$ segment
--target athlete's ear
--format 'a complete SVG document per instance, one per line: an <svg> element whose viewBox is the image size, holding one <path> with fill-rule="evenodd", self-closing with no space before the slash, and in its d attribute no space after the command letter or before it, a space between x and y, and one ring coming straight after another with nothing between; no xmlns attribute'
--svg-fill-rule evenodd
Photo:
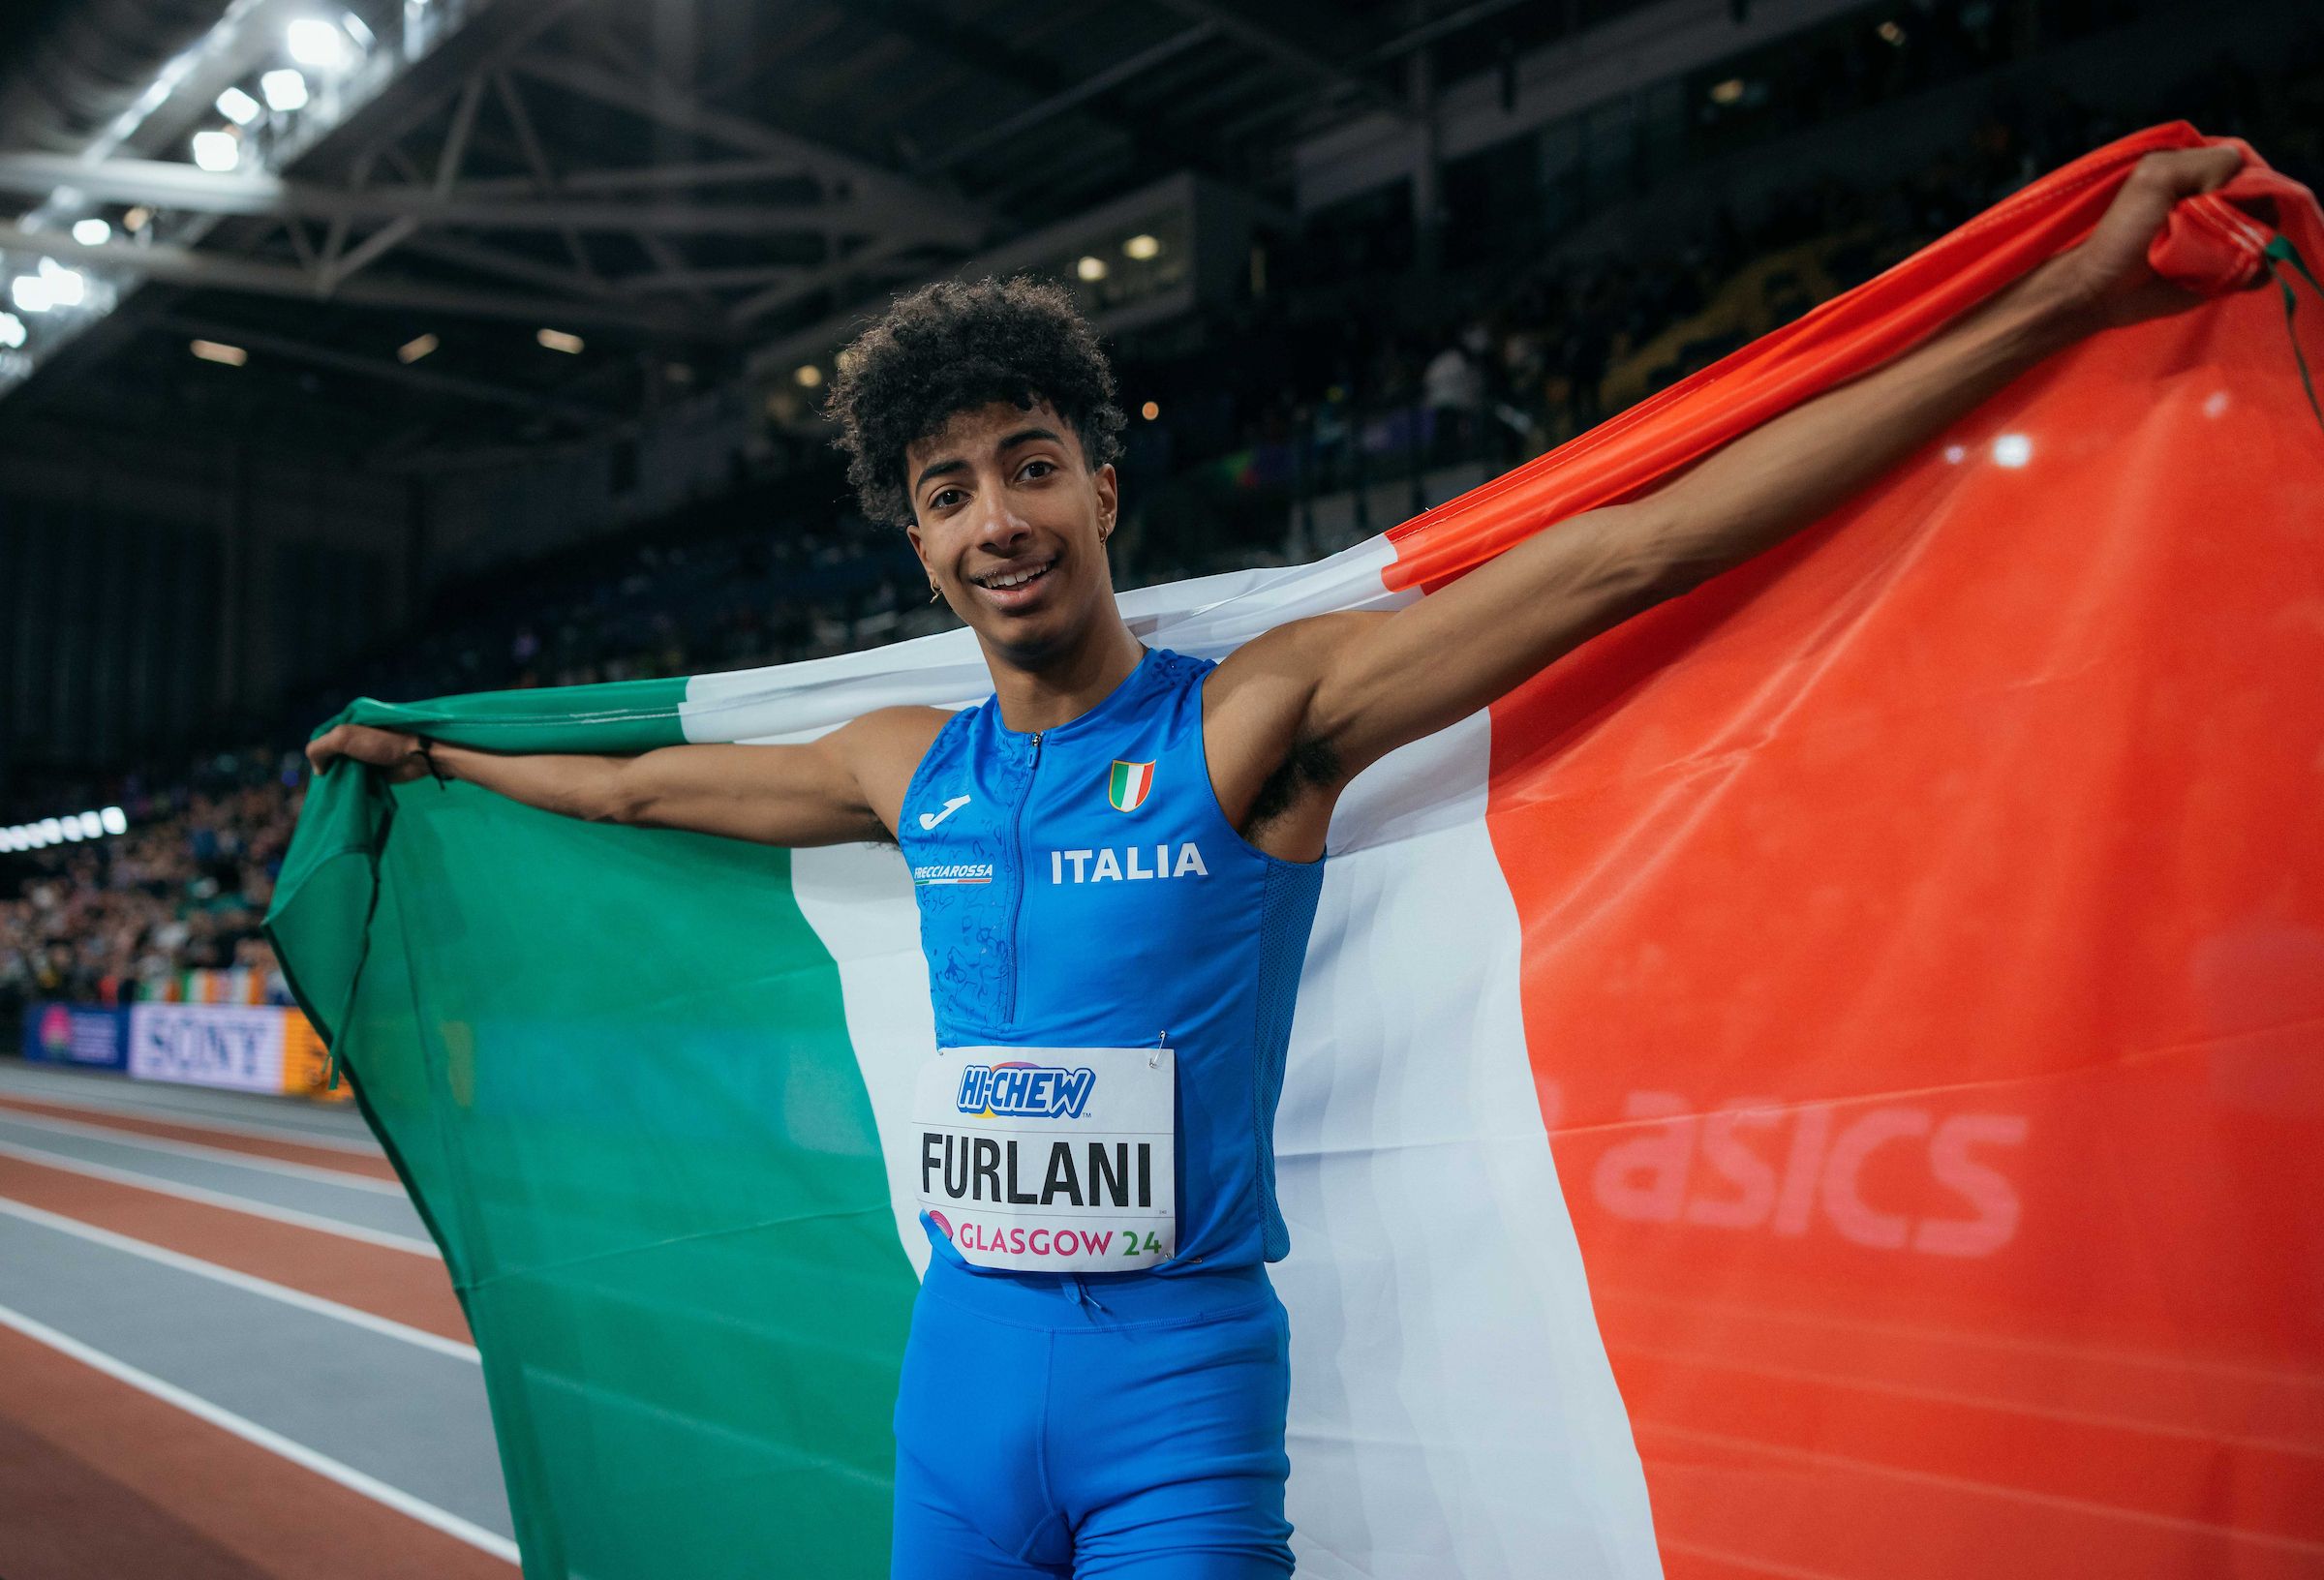
<svg viewBox="0 0 2324 1580"><path fill-rule="evenodd" d="M1101 541L1111 536L1116 524L1118 508L1118 494L1117 475L1114 465L1109 463L1097 469L1092 478L1097 503L1097 522Z"/></svg>

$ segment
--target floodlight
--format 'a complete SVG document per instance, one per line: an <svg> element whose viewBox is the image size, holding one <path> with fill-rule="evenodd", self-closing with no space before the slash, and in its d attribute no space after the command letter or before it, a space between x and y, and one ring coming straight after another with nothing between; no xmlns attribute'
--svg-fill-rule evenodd
<svg viewBox="0 0 2324 1580"><path fill-rule="evenodd" d="M79 837L77 820L66 822L54 817L43 819L42 828L54 843L68 840L76 841Z"/></svg>
<svg viewBox="0 0 2324 1580"><path fill-rule="evenodd" d="M0 348L13 349L24 345L27 335L23 322L12 313L0 311Z"/></svg>
<svg viewBox="0 0 2324 1580"><path fill-rule="evenodd" d="M190 352L199 359L232 367L242 367L248 360L248 351L242 347L198 339L190 343Z"/></svg>
<svg viewBox="0 0 2324 1580"><path fill-rule="evenodd" d="M195 134L191 140L191 149L194 162L199 168L216 173L230 171L240 163L240 139L229 130L211 129Z"/></svg>
<svg viewBox="0 0 2324 1580"><path fill-rule="evenodd" d="M362 18L351 11L342 14L341 26L361 49L367 52L377 41L375 35Z"/></svg>
<svg viewBox="0 0 2324 1580"><path fill-rule="evenodd" d="M1133 236L1124 242L1122 250L1127 257L1135 260L1148 260L1157 256L1162 249L1160 240L1151 234L1143 233Z"/></svg>
<svg viewBox="0 0 2324 1580"><path fill-rule="evenodd" d="M260 78L260 91L268 106L279 112L290 112L304 107L310 100L309 86L303 74L292 68L282 68L267 72Z"/></svg>
<svg viewBox="0 0 2324 1580"><path fill-rule="evenodd" d="M333 70L343 68L351 53L349 36L330 21L309 16L290 20L286 30L286 46L291 58L301 65L322 70Z"/></svg>
<svg viewBox="0 0 2324 1580"><path fill-rule="evenodd" d="M1992 445L1992 454L1996 464L2008 469L2021 469L2030 462L2034 447L2030 437L2021 433L2006 433L1997 437Z"/></svg>
<svg viewBox="0 0 2324 1580"><path fill-rule="evenodd" d="M102 825L108 833L115 835L125 834L129 827L123 807L116 805L105 807L99 814Z"/></svg>
<svg viewBox="0 0 2324 1580"><path fill-rule="evenodd" d="M78 814L77 822L84 836L93 838L102 837L106 831L99 813L94 810L88 810Z"/></svg>
<svg viewBox="0 0 2324 1580"><path fill-rule="evenodd" d="M1086 282L1094 282L1104 279L1109 271L1105 261L1094 256L1084 256L1077 261L1076 268L1077 277Z"/></svg>
<svg viewBox="0 0 2324 1580"><path fill-rule="evenodd" d="M1147 420L1150 421L1158 419L1160 409L1158 403L1150 400L1144 403L1140 410L1142 416Z"/></svg>
<svg viewBox="0 0 2324 1580"><path fill-rule="evenodd" d="M795 380L803 387L812 389L820 386L824 380L822 370L816 365L810 363L799 367L794 374Z"/></svg>
<svg viewBox="0 0 2324 1580"><path fill-rule="evenodd" d="M138 205L126 210L123 216L122 225L126 231L134 233L143 231L151 222L151 210L141 205Z"/></svg>
<svg viewBox="0 0 2324 1580"><path fill-rule="evenodd" d="M536 342L544 348L568 354L579 354L584 349L585 343L581 337L563 331L544 327L536 331Z"/></svg>
<svg viewBox="0 0 2324 1580"><path fill-rule="evenodd" d="M264 113L260 103L240 87L229 86L221 93L215 102L215 108L237 126L249 126Z"/></svg>
<svg viewBox="0 0 2324 1580"><path fill-rule="evenodd" d="M84 246L104 246L111 237L111 226L103 218L84 218L75 223L71 231L74 240Z"/></svg>
<svg viewBox="0 0 2324 1580"><path fill-rule="evenodd" d="M11 295L17 309L27 313L46 313L54 304L51 284L47 278L38 275L16 276L11 283Z"/></svg>
<svg viewBox="0 0 2324 1580"><path fill-rule="evenodd" d="M426 357L440 347L440 340L433 332L421 334L398 348L397 354L400 362L409 365Z"/></svg>

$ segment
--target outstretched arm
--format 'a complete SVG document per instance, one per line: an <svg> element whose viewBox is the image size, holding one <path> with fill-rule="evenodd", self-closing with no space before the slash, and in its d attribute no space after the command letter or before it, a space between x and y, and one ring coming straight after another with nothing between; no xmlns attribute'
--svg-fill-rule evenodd
<svg viewBox="0 0 2324 1580"><path fill-rule="evenodd" d="M693 744L661 747L631 756L562 753L503 753L424 741L422 737L367 726L340 724L309 744L306 754L319 773L342 757L373 767L394 783L428 775L469 780L528 805L580 819L695 831L758 842L797 847L891 838L911 772L946 716L938 709L896 708L875 711L808 744L778 745Z"/></svg>
<svg viewBox="0 0 2324 1580"><path fill-rule="evenodd" d="M1303 692L1296 740L1328 748L1341 777L1483 707L1588 638L1736 564L1816 521L2045 355L2096 329L2179 310L2197 300L2153 275L2144 255L2174 202L2223 183L2241 164L2235 149L2212 148L2150 155L2140 163L2091 237L1886 367L1808 402L1722 448L1679 477L1637 501L1581 514L1541 532L1440 592L1391 615L1329 617L1285 627L1236 654L1278 692Z"/></svg>

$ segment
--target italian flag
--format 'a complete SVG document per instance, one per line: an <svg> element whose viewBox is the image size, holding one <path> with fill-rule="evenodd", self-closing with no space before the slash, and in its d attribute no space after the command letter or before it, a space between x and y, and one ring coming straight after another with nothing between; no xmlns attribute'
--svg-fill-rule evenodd
<svg viewBox="0 0 2324 1580"><path fill-rule="evenodd" d="M2324 230L2305 192L2255 174L2183 208L2157 264L2218 294L2200 311L2100 336L2030 374L1791 544L1587 646L1492 707L1365 773L1341 804L1298 1009L1276 1145L1293 1255L1273 1271L1293 1322L1290 1503L1301 1573L1318 1577L1791 1580L2315 1574L2324 1564L2324 455L2276 287L2239 292L2278 231L2315 259ZM463 784L393 787L341 766L313 788L269 926L443 1249L480 1346L529 1580L886 1574L892 1397L924 1247L899 1140L933 1027L909 875L892 848L780 849L556 818ZM2135 136L2036 184L1904 264L1528 467L1322 562L1144 589L1121 599L1142 640L1215 657L1284 620L1420 599L1526 534L1641 489L1754 425L1895 354L2085 233L2141 152L2198 140L2181 125ZM968 705L991 687L967 632L744 674L352 708L344 715L502 750L627 752L678 742L796 742L882 704ZM2324 301L2291 320L2309 362L2324 356ZM1135 805L1148 769L1118 764L1113 802Z"/></svg>

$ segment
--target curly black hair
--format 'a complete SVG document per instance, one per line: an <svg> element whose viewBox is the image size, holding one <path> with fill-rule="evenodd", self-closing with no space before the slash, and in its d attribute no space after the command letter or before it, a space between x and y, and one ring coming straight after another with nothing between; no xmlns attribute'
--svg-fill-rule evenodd
<svg viewBox="0 0 2324 1580"><path fill-rule="evenodd" d="M1006 399L1026 410L1044 400L1072 427L1092 471L1119 457L1126 416L1113 402L1116 380L1093 332L1063 287L1023 277L929 284L896 299L887 314L841 351L825 413L841 429L836 445L849 456L848 476L868 516L908 527L914 519L905 478L905 447L939 433L956 413Z"/></svg>

